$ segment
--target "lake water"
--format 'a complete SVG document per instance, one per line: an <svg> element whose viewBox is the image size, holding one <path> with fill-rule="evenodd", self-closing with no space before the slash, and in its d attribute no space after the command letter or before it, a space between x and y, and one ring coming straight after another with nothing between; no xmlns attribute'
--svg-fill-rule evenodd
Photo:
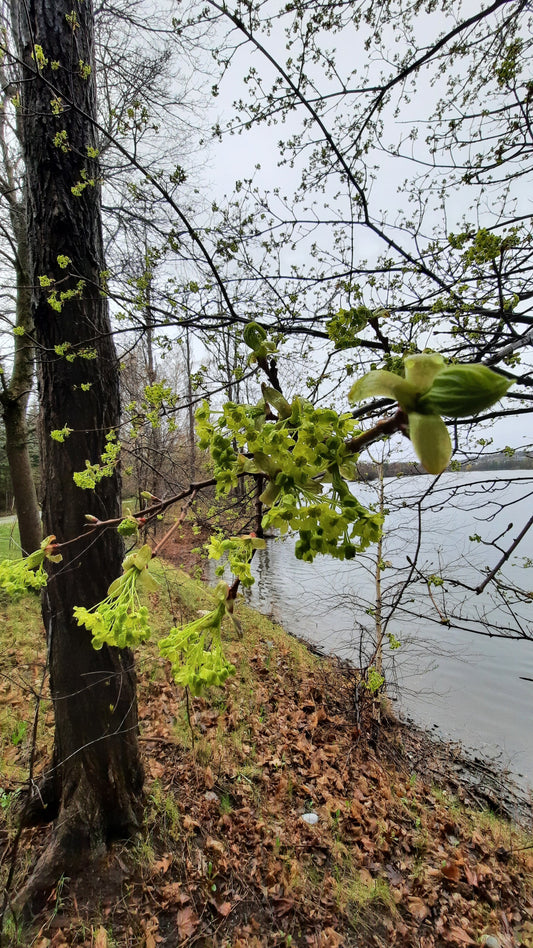
<svg viewBox="0 0 533 948"><path fill-rule="evenodd" d="M390 564L382 573L383 613L387 629L402 642L398 650L385 649L386 679L395 684L401 708L422 725L439 728L439 733L498 759L499 766L521 776L525 783L533 786L533 600L514 596L513 584L533 591L533 529L524 537L500 574L501 586L497 591L489 586L480 596L452 584L454 580L474 588L510 545L533 512L533 471L448 473L436 479L426 476L385 480L386 505L389 510L382 560ZM373 653L373 619L366 611L374 606L375 548L347 563L319 557L310 565L293 558L293 538L269 541L268 549L255 556L253 567L257 583L247 595L253 606L277 619L287 630L360 665ZM377 482L354 486L354 491L364 504L377 502ZM530 641L481 635L488 632L530 636ZM432 574L444 575L449 582L428 587L426 579ZM406 586L398 602L398 595L409 576L413 582Z"/></svg>

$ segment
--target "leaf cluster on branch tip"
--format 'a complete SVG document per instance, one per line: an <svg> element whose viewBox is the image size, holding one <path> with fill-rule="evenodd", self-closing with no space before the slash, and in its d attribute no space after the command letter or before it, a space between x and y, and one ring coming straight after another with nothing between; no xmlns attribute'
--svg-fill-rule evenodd
<svg viewBox="0 0 533 948"><path fill-rule="evenodd" d="M302 397L295 397L290 404L275 390L263 385L263 396L256 405L226 403L219 413L212 413L205 402L196 413L200 447L211 451L218 493L227 493L243 474L262 474L268 478L268 483L260 498L267 510L262 519L263 528L274 528L284 535L290 529L299 533L295 556L311 562L318 553L328 554L340 559L348 559L378 539L381 526L381 516L366 509L351 492L347 482L356 478L356 458L348 443L357 431L355 422L349 413L338 413L332 409L316 408ZM230 551L215 543L211 548L219 554ZM235 538L230 553L234 560L238 558ZM245 541L241 540L242 560L246 560ZM271 406L277 409L278 417L272 415Z"/></svg>
<svg viewBox="0 0 533 948"><path fill-rule="evenodd" d="M92 634L92 644L95 649L100 649L105 644L119 648L134 647L147 639L150 633L148 608L140 603L138 589L150 592L159 590L159 584L147 568L152 555L151 547L145 545L135 553L128 555L123 562L124 574L112 582L108 590L107 598L90 609L74 607L74 615L79 625L85 626Z"/></svg>
<svg viewBox="0 0 533 948"><path fill-rule="evenodd" d="M207 687L223 685L229 675L234 674L236 668L224 657L221 639L221 624L223 617L227 614L232 618L232 610L228 606L228 587L224 582L220 582L215 591L218 602L216 608L208 613L180 628L173 628L167 637L159 643L161 654L171 662L175 681L184 687L188 687L193 695L200 695Z"/></svg>
<svg viewBox="0 0 533 948"><path fill-rule="evenodd" d="M101 463L91 463L87 458L85 462L86 466L84 471L74 472L73 477L75 483L79 488L87 490L94 490L95 486L105 477L109 477L113 475L119 461L122 446L120 441L117 440L116 433L112 430L106 436L106 446L101 456Z"/></svg>
<svg viewBox="0 0 533 948"><path fill-rule="evenodd" d="M150 631L148 608L140 603L138 591L155 592L159 590L159 583L147 569L153 553L148 544L127 556L123 563L124 573L109 586L107 598L90 609L75 606L74 615L80 625L85 626L92 634L93 648L100 649L104 644L121 648L137 646L149 637ZM171 662L173 674L176 683L189 688L193 695L200 695L208 686L221 685L235 669L223 654L221 638L221 621L227 613L235 626L239 628L238 622L233 616L233 602L227 600L228 586L220 582L216 591L218 602L214 610L180 628L174 627L159 644L160 653Z"/></svg>
<svg viewBox="0 0 533 948"><path fill-rule="evenodd" d="M409 356L404 359L405 378L385 370L376 370L367 374L353 385L349 395L351 403L377 396L393 397L408 416L409 436L418 457L429 474L438 474L445 470L451 458L452 446L448 430L441 416L454 418L469 417L489 408L505 395L511 383L501 375L480 364L446 364L442 356L436 352Z"/></svg>
<svg viewBox="0 0 533 948"><path fill-rule="evenodd" d="M252 351L247 363L251 365L266 359L276 353L277 349L276 344L272 341L268 339L266 330L256 322L250 322L245 327L243 331L243 339L245 343Z"/></svg>
<svg viewBox="0 0 533 948"><path fill-rule="evenodd" d="M245 536L226 538L220 533L211 537L207 548L209 559L220 560L224 555L227 559L232 574L238 578L241 584L245 587L253 585L254 581L250 569L252 557L255 550L266 548L266 541L252 534ZM216 568L217 575L222 575L224 571L224 564Z"/></svg>
<svg viewBox="0 0 533 948"><path fill-rule="evenodd" d="M61 554L57 553L57 548L54 542L56 536L50 535L43 540L39 549L28 556L18 560L3 560L0 564L0 586L10 597L17 599L29 590L38 590L47 585L47 575L44 568L45 558L52 562L59 562L62 558Z"/></svg>

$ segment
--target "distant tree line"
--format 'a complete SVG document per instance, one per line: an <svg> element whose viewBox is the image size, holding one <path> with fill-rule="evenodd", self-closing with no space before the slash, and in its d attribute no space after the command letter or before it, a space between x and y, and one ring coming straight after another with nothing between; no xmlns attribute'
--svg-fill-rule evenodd
<svg viewBox="0 0 533 948"><path fill-rule="evenodd" d="M510 449L504 450L463 461L454 460L450 466L449 471L460 471L464 472L489 470L493 471L518 470L533 470L533 453L528 449L517 451ZM423 467L417 462L396 460L383 463L383 476L387 478L398 476L411 476L428 475ZM358 465L358 475L361 480L368 481L376 479L378 475L375 465L361 461Z"/></svg>

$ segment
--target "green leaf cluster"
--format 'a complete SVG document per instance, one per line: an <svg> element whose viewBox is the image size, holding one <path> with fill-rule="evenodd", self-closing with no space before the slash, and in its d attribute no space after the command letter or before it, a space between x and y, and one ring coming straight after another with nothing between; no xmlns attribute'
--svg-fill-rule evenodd
<svg viewBox="0 0 533 948"><path fill-rule="evenodd" d="M49 60L45 55L42 46L34 43L33 50L31 56L38 66L39 70L43 70L48 64Z"/></svg>
<svg viewBox="0 0 533 948"><path fill-rule="evenodd" d="M94 489L96 485L105 477L109 477L113 475L119 460L121 449L121 442L117 440L115 432L111 430L106 437L106 447L101 456L101 464L96 463L92 464L86 459L86 466L85 470L78 472L74 472L73 477L75 484L82 489Z"/></svg>
<svg viewBox="0 0 533 948"><path fill-rule="evenodd" d="M367 673L366 685L368 690L373 694L377 693L381 688L385 682L385 679L383 675L377 671L376 667L370 667Z"/></svg>
<svg viewBox="0 0 533 948"><path fill-rule="evenodd" d="M107 598L90 609L75 607L73 611L78 624L87 628L92 634L92 646L98 650L105 644L119 648L134 647L149 637L150 632L148 608L140 603L138 590L156 591L160 586L147 568L152 555L151 547L144 545L139 551L126 557L123 564L124 573L109 586Z"/></svg>
<svg viewBox="0 0 533 948"><path fill-rule="evenodd" d="M28 563L28 558L20 560L5 560L0 563L0 587L12 598L17 599L30 589L38 590L45 586L47 582L47 577L43 567L42 562L36 568Z"/></svg>
<svg viewBox="0 0 533 948"><path fill-rule="evenodd" d="M305 399L296 396L290 405L279 392L264 385L262 399L255 405L226 403L218 417L212 417L206 402L197 412L197 428L201 447L210 449L219 494L235 486L241 474L263 474L269 480L260 500L269 508L261 521L264 528L276 529L284 535L289 529L300 533L295 555L311 562L317 553L328 554L341 559L350 558L379 538L381 523L379 515L369 512L350 491L346 480L355 478L355 460L349 441L356 431L355 423L349 413L339 414L332 409L316 408ZM220 543L212 541L211 551L220 551ZM272 418L271 406L278 411L278 419Z"/></svg>
<svg viewBox="0 0 533 948"><path fill-rule="evenodd" d="M361 341L357 338L357 334L363 330L372 314L365 306L361 306L348 309L341 308L332 318L327 321L326 326L329 338L333 341L337 350L342 350L356 346Z"/></svg>
<svg viewBox="0 0 533 948"><path fill-rule="evenodd" d="M61 429L55 429L50 432L50 437L57 442L62 443L67 439L74 430L66 425Z"/></svg>
<svg viewBox="0 0 533 948"><path fill-rule="evenodd" d="M59 292L55 289L48 295L47 302L53 310L59 313L62 311L64 303L74 299L82 299L85 287L85 280L79 280L74 288ZM54 281L42 276L38 278L42 287L53 285ZM68 261L69 257L60 257L58 260ZM72 353L69 361L73 361L76 356ZM68 264L64 264L66 267Z"/></svg>
<svg viewBox="0 0 533 948"><path fill-rule="evenodd" d="M117 527L117 531L122 537L136 536L138 533L139 525L137 519L130 513L126 516Z"/></svg>
<svg viewBox="0 0 533 948"><path fill-rule="evenodd" d="M427 471L432 474L438 474L445 470L451 459L452 450L451 439L441 415L453 418L468 417L487 409L504 396L511 383L503 376L480 364L446 364L441 355L434 353L407 356L404 360L405 377L383 370L372 371L357 381L350 391L351 403L373 396L385 396L395 399L408 416L409 435L416 454Z"/></svg>
<svg viewBox="0 0 533 948"><path fill-rule="evenodd" d="M79 67L80 76L84 79L88 79L91 74L91 65L80 58L78 63Z"/></svg>
<svg viewBox="0 0 533 948"><path fill-rule="evenodd" d="M68 139L68 134L66 130L62 130L55 133L53 141L55 147L60 149L63 153L67 153L70 149L70 145Z"/></svg>
<svg viewBox="0 0 533 948"><path fill-rule="evenodd" d="M55 548L54 543L55 538L52 534L43 540L39 549L28 556L18 560L5 560L0 563L0 586L10 597L17 599L29 590L39 590L47 585L47 575L44 569L45 558L55 563L62 559L61 555L54 552Z"/></svg>
<svg viewBox="0 0 533 948"><path fill-rule="evenodd" d="M253 585L254 580L251 574L251 562L253 554L256 549L264 549L267 541L251 534L246 536L226 538L220 533L211 537L207 549L210 558L218 561L223 558L227 559L230 570L240 581L244 587ZM223 563L216 571L217 575L222 575L224 571Z"/></svg>
<svg viewBox="0 0 533 948"><path fill-rule="evenodd" d="M141 401L132 400L124 407L127 414L132 416L130 433L132 438L136 438L146 422L155 430L161 427L163 416L174 410L179 399L165 378L145 387ZM171 419L166 422L169 430L175 430L175 422Z"/></svg>
<svg viewBox="0 0 533 948"><path fill-rule="evenodd" d="M181 628L173 628L167 637L159 643L161 654L171 662L175 682L189 689L194 696L201 695L207 687L223 685L229 675L235 673L235 668L224 656L221 640L221 622L227 610L226 600L227 586L221 582L217 588L218 603L215 609Z"/></svg>

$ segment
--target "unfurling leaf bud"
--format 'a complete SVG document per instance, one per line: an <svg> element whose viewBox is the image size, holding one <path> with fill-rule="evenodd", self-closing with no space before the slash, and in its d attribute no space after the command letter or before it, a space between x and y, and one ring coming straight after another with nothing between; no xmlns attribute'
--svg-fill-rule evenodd
<svg viewBox="0 0 533 948"><path fill-rule="evenodd" d="M139 571L141 571L146 567L152 556L152 551L149 545L145 544L137 551L129 554L124 560L122 564L124 572L134 567Z"/></svg>
<svg viewBox="0 0 533 948"><path fill-rule="evenodd" d="M352 387L349 393L350 404L370 397L383 396L395 399L406 412L414 408L417 394L417 389L406 380L400 376L386 370L373 370L357 381Z"/></svg>
<svg viewBox="0 0 533 948"><path fill-rule="evenodd" d="M426 392L432 384L435 378L445 368L445 362L443 357L437 353L423 353L408 356L404 358L405 377L406 381L416 389L420 393Z"/></svg>
<svg viewBox="0 0 533 948"><path fill-rule="evenodd" d="M264 400L276 410L281 418L285 419L291 417L292 408L280 392L269 386L262 384L262 392Z"/></svg>
<svg viewBox="0 0 533 948"><path fill-rule="evenodd" d="M121 536L125 537L135 535L137 534L139 525L136 519L131 516L127 516L129 517L124 518L121 522L117 527L117 531Z"/></svg>
<svg viewBox="0 0 533 948"><path fill-rule="evenodd" d="M430 388L418 400L416 408L419 413L426 415L442 415L455 418L474 415L490 407L504 395L512 383L501 375L480 364L470 365L448 365L437 374Z"/></svg>
<svg viewBox="0 0 533 948"><path fill-rule="evenodd" d="M452 448L450 437L444 421L437 415L425 415L414 412L409 414L409 436L418 457L427 472L436 475L445 470L451 458Z"/></svg>
<svg viewBox="0 0 533 948"><path fill-rule="evenodd" d="M273 482L269 481L266 488L262 493L259 498L261 502L266 506L271 507L275 502L279 495L281 491L281 487L277 485Z"/></svg>
<svg viewBox="0 0 533 948"><path fill-rule="evenodd" d="M262 343L266 340L267 336L266 330L256 322L252 321L245 326L243 332L243 340L248 347L254 351L256 351L260 348Z"/></svg>

